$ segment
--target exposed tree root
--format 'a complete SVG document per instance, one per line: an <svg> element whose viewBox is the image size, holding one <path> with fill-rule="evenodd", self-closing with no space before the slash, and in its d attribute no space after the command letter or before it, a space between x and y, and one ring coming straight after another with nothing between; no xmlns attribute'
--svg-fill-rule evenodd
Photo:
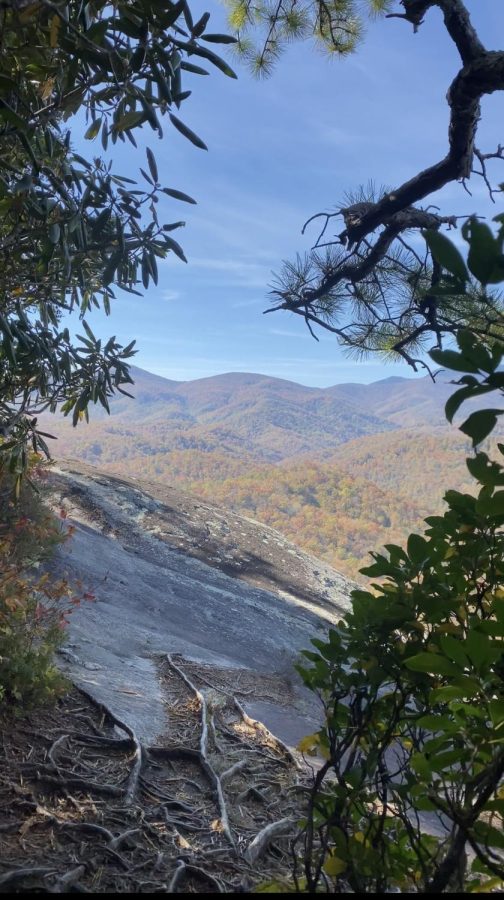
<svg viewBox="0 0 504 900"><path fill-rule="evenodd" d="M29 731L20 723L16 744L9 750L17 725L4 727L4 756L0 744L0 890L51 892L189 892L206 893L250 890L262 880L283 879L290 870L288 840L295 814L298 773L281 747L266 730L248 724L230 698L214 698L219 689L201 689L193 666L188 676L183 658L166 659L163 677L167 679L174 705L169 711L169 744L143 748L130 728L85 692L74 691L58 710L32 716ZM125 738L115 736L115 727L123 730Z"/></svg>
<svg viewBox="0 0 504 900"><path fill-rule="evenodd" d="M259 731L275 746L279 747L288 758L291 763L299 770L303 768L288 746L276 736L269 731L264 724L254 719L248 715L236 697L233 697L233 702L235 707L238 711L246 724Z"/></svg>
<svg viewBox="0 0 504 900"><path fill-rule="evenodd" d="M79 732L70 732L66 737L71 737L78 742L93 745L104 747L119 751L126 750L131 750L135 748L135 745L131 738L120 739L107 737L95 734L89 735Z"/></svg>
<svg viewBox="0 0 504 900"><path fill-rule="evenodd" d="M204 882L212 886L218 892L223 892L222 886L218 880L202 869L193 865L187 864L182 860L177 861L177 868L171 881L168 888L168 893L172 893L177 892L180 885L184 879L191 875Z"/></svg>
<svg viewBox="0 0 504 900"><path fill-rule="evenodd" d="M115 785L97 783L83 778L61 774L55 775L43 770L43 766L38 766L36 770L30 773L32 778L45 784L57 788L66 788L92 794L97 794L110 797L120 797L124 794L123 789ZM29 764L29 770L33 770L33 764Z"/></svg>
<svg viewBox="0 0 504 900"><path fill-rule="evenodd" d="M221 785L225 780L230 780L233 776L242 771L249 766L249 760L243 759L238 761L229 768L220 774Z"/></svg>
<svg viewBox="0 0 504 900"><path fill-rule="evenodd" d="M244 855L246 860L253 865L266 850L270 845L274 838L280 834L288 832L292 828L293 822L292 818L286 817L278 821L271 823L266 826L260 831L249 845Z"/></svg>
<svg viewBox="0 0 504 900"><path fill-rule="evenodd" d="M78 887L79 892L87 891L79 883L79 879L85 874L86 868L84 865L79 865L60 876L50 891L54 893L61 892L67 892L70 888L75 892Z"/></svg>
<svg viewBox="0 0 504 900"><path fill-rule="evenodd" d="M173 660L170 654L166 654L166 659L171 668L182 678L185 683L195 694L200 704L201 718L202 724L200 742L200 752L202 765L214 787L218 801L223 832L233 847L235 847L235 840L231 830L226 803L223 792L221 781L210 761L208 755L208 708L206 700L204 696L183 671Z"/></svg>
<svg viewBox="0 0 504 900"><path fill-rule="evenodd" d="M141 829L137 828L125 831L116 836L108 829L102 826L92 823L85 822L69 823L55 820L55 824L60 828L70 830L78 830L84 833L96 834L104 838L109 849L118 850L125 841L133 839L131 838L140 833Z"/></svg>
<svg viewBox="0 0 504 900"><path fill-rule="evenodd" d="M97 705L108 718L121 730L127 733L134 747L134 763L128 778L124 798L124 803L128 806L132 804L138 790L140 774L142 769L143 761L143 749L133 729L126 723L119 719L104 703L96 703L93 697L83 690L81 692Z"/></svg>
<svg viewBox="0 0 504 900"><path fill-rule="evenodd" d="M267 799L255 786L249 786L237 796L237 802L239 803L244 801L250 796L259 801L265 804L269 803Z"/></svg>
<svg viewBox="0 0 504 900"><path fill-rule="evenodd" d="M0 876L0 888L14 887L16 883L27 879L43 877L55 874L55 869L50 867L38 867L22 867L6 872L4 875Z"/></svg>
<svg viewBox="0 0 504 900"><path fill-rule="evenodd" d="M55 770L58 770L58 766L55 760L54 755L55 751L67 740L68 736L67 734L63 734L53 742L47 754L50 761Z"/></svg>

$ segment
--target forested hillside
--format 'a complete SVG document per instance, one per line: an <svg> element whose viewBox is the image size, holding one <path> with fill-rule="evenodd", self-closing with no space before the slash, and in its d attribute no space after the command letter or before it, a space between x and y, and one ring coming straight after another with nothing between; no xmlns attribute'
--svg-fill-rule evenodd
<svg viewBox="0 0 504 900"><path fill-rule="evenodd" d="M354 477L336 465L304 459L299 462L258 468L246 475L224 479L188 480L187 485L192 493L254 518L275 528L304 549L325 560L344 573L356 577L359 568L368 562L369 548L379 547L386 542L397 542L421 523L421 511L411 502L379 488L364 477Z"/></svg>
<svg viewBox="0 0 504 900"><path fill-rule="evenodd" d="M471 479L465 463L465 457L470 451L470 441L459 430L446 428L433 431L410 429L402 429L396 432L376 435L369 441L366 437L348 442L336 451L329 460L353 475L368 479L385 491L397 497L398 502L406 500L415 504L426 513L438 508L448 483L458 490L467 490L471 488Z"/></svg>
<svg viewBox="0 0 504 900"><path fill-rule="evenodd" d="M133 477L140 475L168 485L183 486L197 495L275 527L298 544L353 577L367 560L368 551L391 542L400 542L414 528L419 528L423 517L440 509L446 483L464 491L470 482L464 459L468 444L458 429L448 427L442 410L453 385L428 379L389 378L369 385L344 384L325 389L310 388L284 380L247 373L234 373L188 382L174 382L133 367L135 400L120 396L111 404L111 416L101 415L72 429L68 419L50 417L46 427L59 438L52 448L55 457L75 457L107 471ZM410 427L411 417L418 417L418 426Z"/></svg>

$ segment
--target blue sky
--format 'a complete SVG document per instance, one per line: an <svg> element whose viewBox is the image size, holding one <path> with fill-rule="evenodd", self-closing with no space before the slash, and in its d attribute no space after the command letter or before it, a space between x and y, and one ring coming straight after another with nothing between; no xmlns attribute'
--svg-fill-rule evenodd
<svg viewBox="0 0 504 900"><path fill-rule="evenodd" d="M210 152L199 151L167 124L162 142L145 126L138 134L138 157L129 144L114 147L115 171L133 178L145 159L144 146L153 147L163 184L189 193L199 204L193 207L164 197L160 210L161 221L186 220L186 227L174 233L188 257L187 267L172 254L160 266L159 284L141 299L122 294L114 304L110 320L95 311L88 320L95 331L106 336L114 333L124 344L136 336L138 351L134 364L171 379L186 380L232 371L259 372L321 387L345 381L368 382L391 375L413 375L406 365L382 365L375 359L359 362L347 358L330 335L321 332L319 344L312 339L300 318L283 312L264 316L273 271L279 270L282 260L308 249L317 231L301 236L302 225L314 212L335 209L346 193L372 178L377 184L396 185L445 154L448 117L445 93L459 66L458 56L445 33L437 9L431 12L417 35L399 19L369 22L366 39L355 56L333 61L306 42L292 45L279 61L271 78L257 80L223 48L239 79L235 81L212 69L210 78L186 74L184 88L194 92L182 105L179 117L203 138ZM496 215L500 208L490 206L482 180L474 178L472 199L457 184L446 187L435 199L445 213ZM468 0L467 5L483 40L492 50L504 33L504 5L501 0ZM502 137L499 126L504 120L503 95L485 99L478 146L485 151L494 151ZM211 12L209 31L226 31L224 7L215 0L190 2L194 17L206 10ZM90 156L100 151L87 141L82 149Z"/></svg>

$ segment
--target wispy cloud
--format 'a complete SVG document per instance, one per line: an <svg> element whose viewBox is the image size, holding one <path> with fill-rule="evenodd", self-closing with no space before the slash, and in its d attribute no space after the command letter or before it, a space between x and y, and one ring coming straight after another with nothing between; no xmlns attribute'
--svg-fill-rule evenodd
<svg viewBox="0 0 504 900"><path fill-rule="evenodd" d="M346 149L351 150L355 148L361 148L369 145L369 133L364 130L360 131L350 130L331 125L327 127L319 122L314 124L314 127L317 140L325 144L341 149ZM382 149L390 147L394 145L395 137L383 133L373 136L373 146L378 146Z"/></svg>
<svg viewBox="0 0 504 900"><path fill-rule="evenodd" d="M291 331L286 329L274 328L270 328L268 331L269 334L283 337L299 339L300 338L305 339L308 337L310 337L307 331L300 330L298 331Z"/></svg>
<svg viewBox="0 0 504 900"><path fill-rule="evenodd" d="M191 257L190 262L193 269L198 270L204 273L205 281L208 282L209 274L213 282L230 288L235 287L260 288L265 289L271 277L271 270L262 264L244 259L219 258L211 257Z"/></svg>
<svg viewBox="0 0 504 900"><path fill-rule="evenodd" d="M192 265L198 268L236 273L240 274L260 271L264 272L264 267L259 265L241 260L222 259L210 258L197 258L192 258Z"/></svg>
<svg viewBox="0 0 504 900"><path fill-rule="evenodd" d="M266 303L268 299L263 296L259 297L256 296L252 298L233 300L230 304L231 308L236 309L240 309L251 308L255 307L259 310L264 308L265 303Z"/></svg>

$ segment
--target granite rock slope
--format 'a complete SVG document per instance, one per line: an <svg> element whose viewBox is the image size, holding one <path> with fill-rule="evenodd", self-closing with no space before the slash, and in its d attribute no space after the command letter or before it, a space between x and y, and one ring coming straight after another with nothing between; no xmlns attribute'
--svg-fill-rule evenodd
<svg viewBox="0 0 504 900"><path fill-rule="evenodd" d="M293 662L312 637L337 621L348 606L352 583L326 565L297 549L277 532L254 521L222 510L177 490L153 482L113 477L85 464L66 461L53 468L50 477L53 505L62 510L76 531L51 565L78 582L97 599L81 606L71 618L69 641L64 649L62 664L72 679L134 727L141 739L152 742L169 728L162 685L158 676L159 658L173 652L198 665L227 673L229 690L243 682L242 696L249 714L257 716L283 740L292 745L315 724L317 714L312 697L306 695L293 669Z"/></svg>

